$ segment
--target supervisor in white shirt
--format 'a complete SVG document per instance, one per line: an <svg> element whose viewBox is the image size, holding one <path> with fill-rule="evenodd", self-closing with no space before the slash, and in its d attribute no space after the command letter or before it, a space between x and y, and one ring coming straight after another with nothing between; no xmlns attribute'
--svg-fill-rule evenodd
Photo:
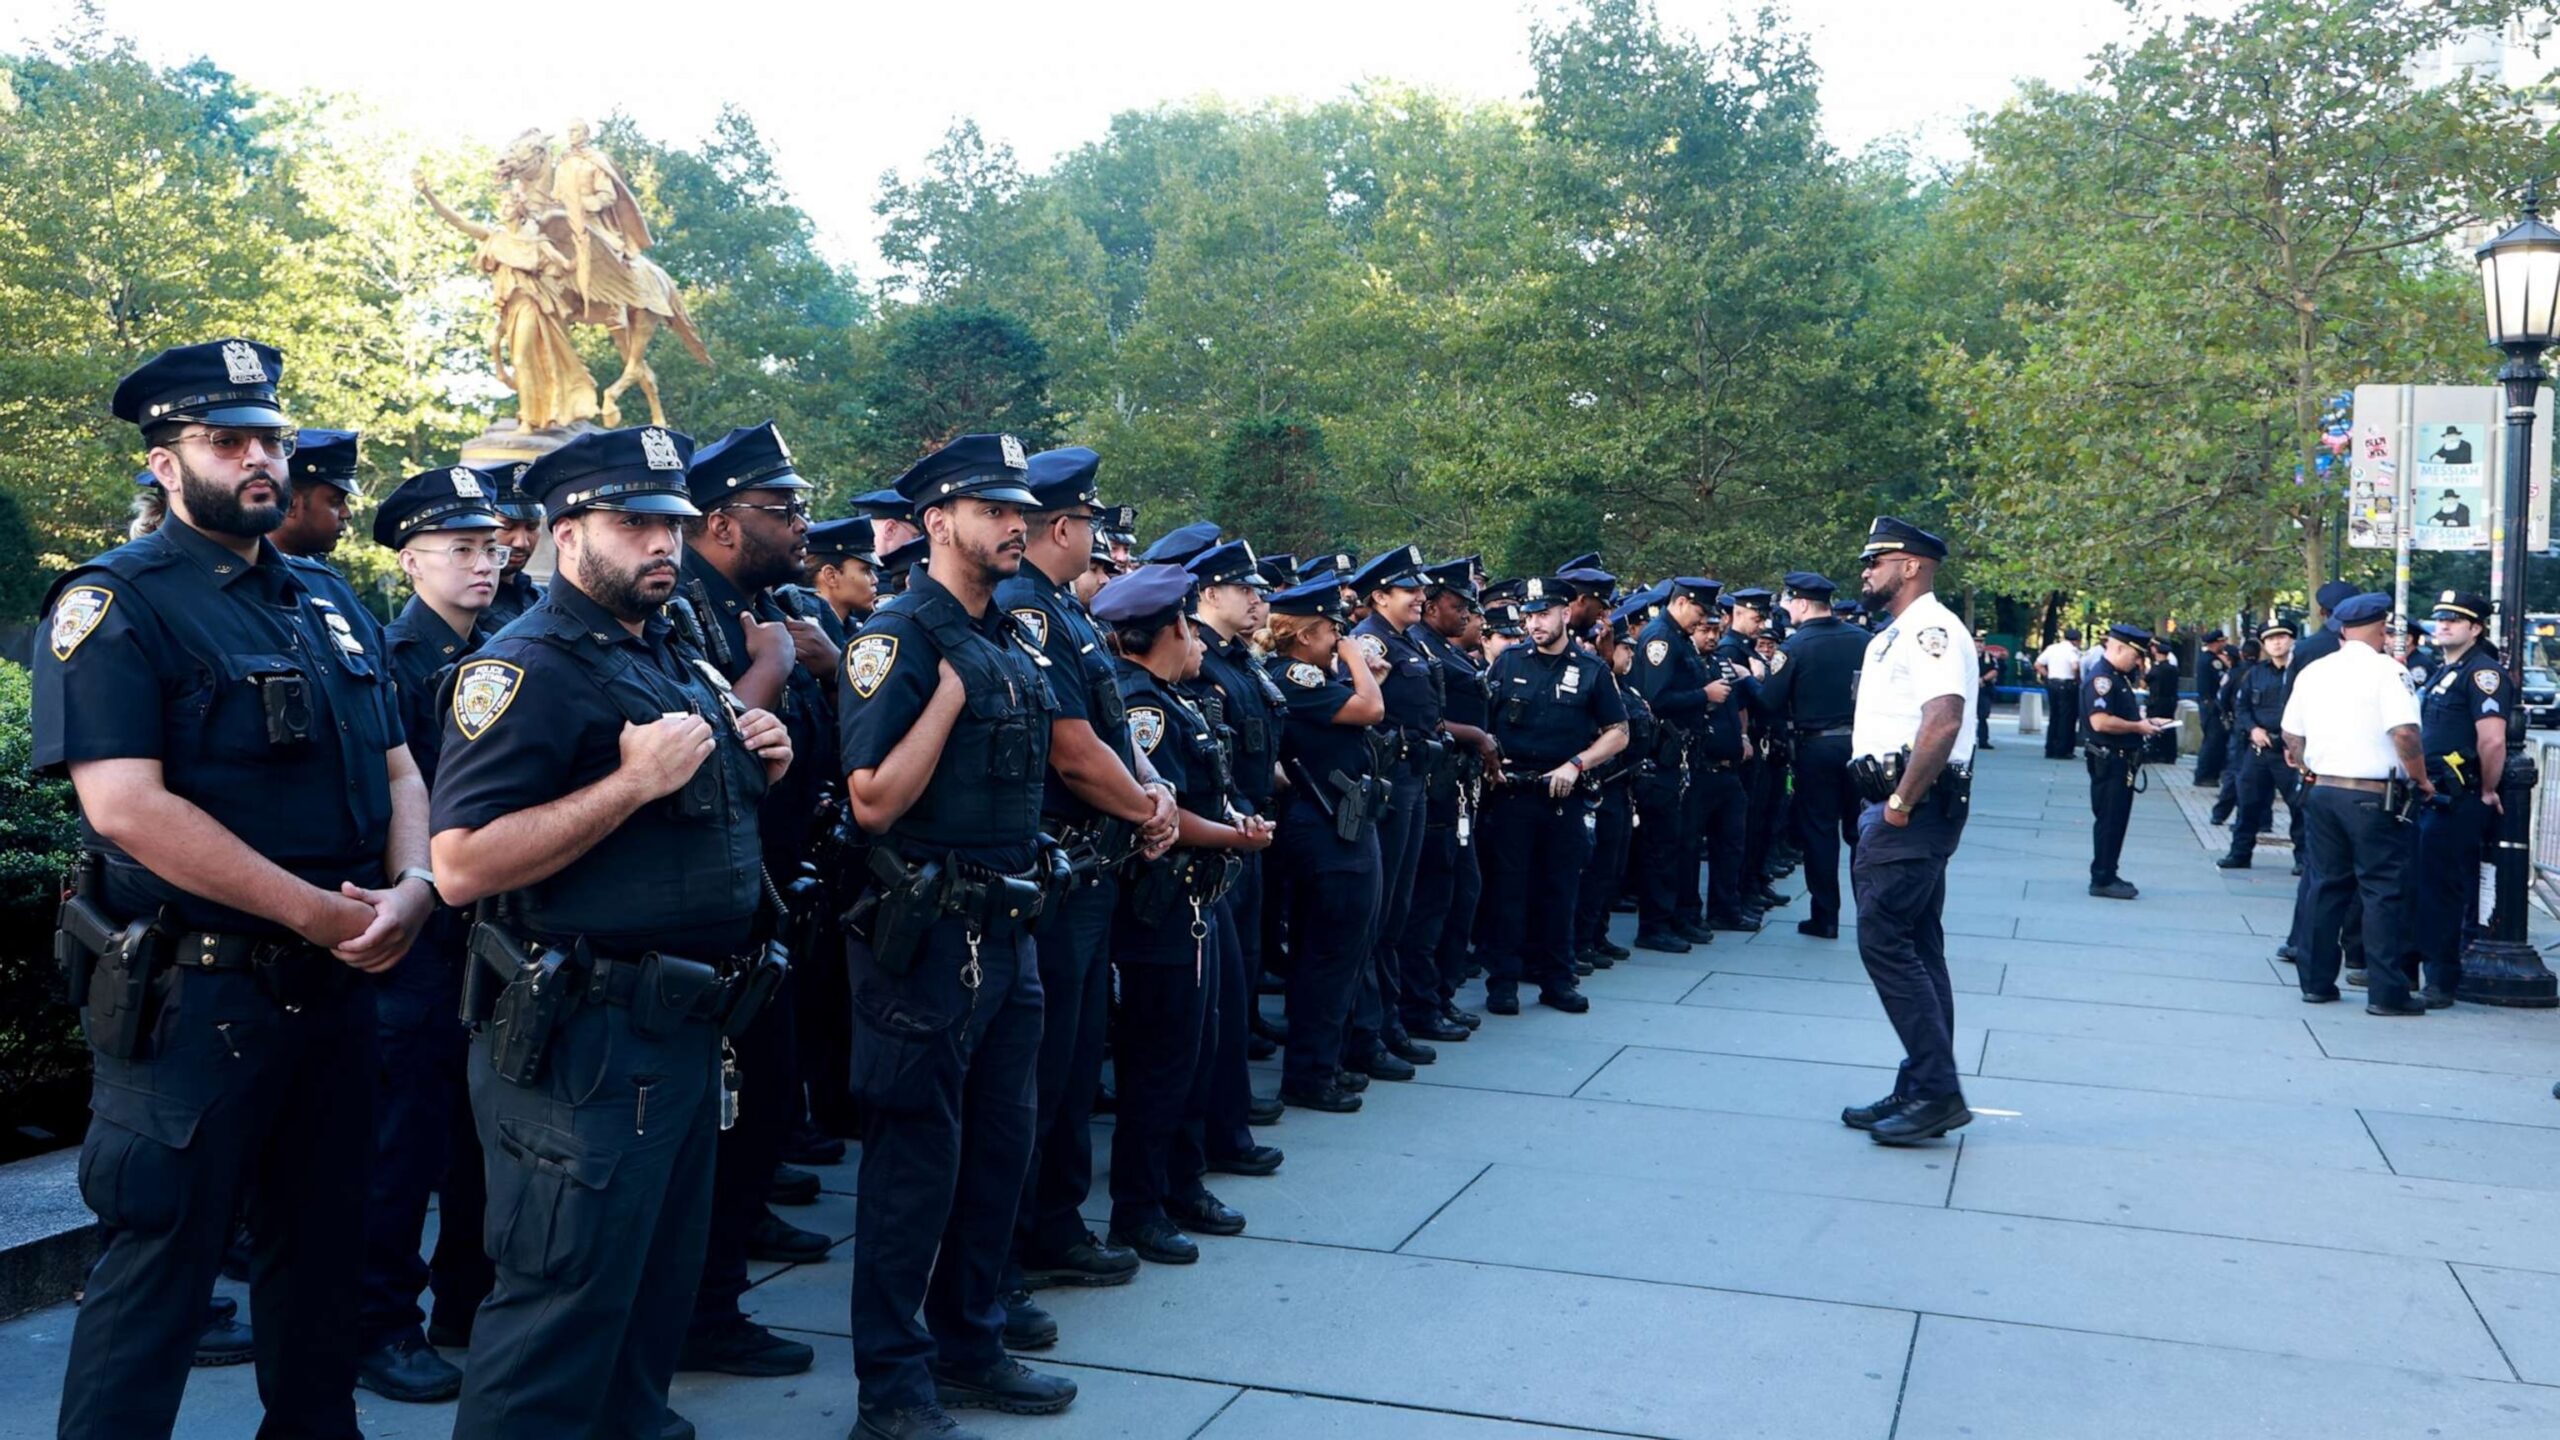
<svg viewBox="0 0 2560 1440"><path fill-rule="evenodd" d="M2301 767L2317 777L2381 780L2404 775L2403 750L2391 732L2407 726L2407 751L2415 754L2421 713L2409 671L2361 639L2343 639L2336 653L2301 671L2283 711L2282 726L2288 737L2299 737Z"/></svg>

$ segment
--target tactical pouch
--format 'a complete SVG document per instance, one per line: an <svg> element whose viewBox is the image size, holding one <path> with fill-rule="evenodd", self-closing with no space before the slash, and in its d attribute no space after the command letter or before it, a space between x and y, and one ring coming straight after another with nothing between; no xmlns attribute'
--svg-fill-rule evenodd
<svg viewBox="0 0 2560 1440"><path fill-rule="evenodd" d="M1125 875L1125 896L1131 917L1146 926L1157 927L1167 923L1188 906L1190 890L1186 875L1192 865L1192 855L1178 851L1165 857L1132 863Z"/></svg>
<svg viewBox="0 0 2560 1440"><path fill-rule="evenodd" d="M708 1017L717 1003L705 997L724 983L720 972L707 963L651 950L634 962L638 971L629 1006L633 1031L645 1039L664 1039L674 1034L688 1019Z"/></svg>
<svg viewBox="0 0 2560 1440"><path fill-rule="evenodd" d="M587 968L581 952L546 948L518 969L497 998L488 1032L492 1070L510 1084L529 1087L540 1081L551 1040L567 1008L570 994Z"/></svg>
<svg viewBox="0 0 2560 1440"><path fill-rule="evenodd" d="M1044 834L1038 837L1041 896L1040 912L1024 928L1027 933L1037 934L1048 917L1058 909L1077 879L1077 871L1064 846L1054 838Z"/></svg>
<svg viewBox="0 0 2560 1440"><path fill-rule="evenodd" d="M903 976L912 969L917 951L933 925L942 917L946 874L943 863L934 860L909 867L885 846L874 846L868 862L878 887L848 915L849 924L868 944L874 965L887 975Z"/></svg>
<svg viewBox="0 0 2560 1440"><path fill-rule="evenodd" d="M719 1031L724 1038L734 1039L743 1033L756 1019L789 974L790 963L783 946L769 941L732 977L717 1017Z"/></svg>

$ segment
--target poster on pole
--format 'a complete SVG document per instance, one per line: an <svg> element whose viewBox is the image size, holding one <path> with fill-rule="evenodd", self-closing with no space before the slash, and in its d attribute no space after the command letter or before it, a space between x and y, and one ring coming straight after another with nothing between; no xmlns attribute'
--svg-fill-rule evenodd
<svg viewBox="0 0 2560 1440"><path fill-rule="evenodd" d="M2399 541L2399 403L2404 386L2362 385L2353 392L2353 420L2347 453L2349 464L2348 546L2362 549L2396 549Z"/></svg>
<svg viewBox="0 0 2560 1440"><path fill-rule="evenodd" d="M2485 424L2422 416L2412 428L2416 457L2412 472L2413 548L2432 551L2484 550L2489 546L2496 500L2490 490L2487 467L2488 448Z"/></svg>
<svg viewBox="0 0 2560 1440"><path fill-rule="evenodd" d="M2495 386L2359 385L2353 392L2351 431L2347 444L2347 544L2361 549L2397 549L2404 538L2412 551L2496 552L2503 495L2505 429L2503 392ZM2547 385L2537 394L2536 444L2528 464L2527 545L2536 554L2550 549L2551 425L2553 393Z"/></svg>

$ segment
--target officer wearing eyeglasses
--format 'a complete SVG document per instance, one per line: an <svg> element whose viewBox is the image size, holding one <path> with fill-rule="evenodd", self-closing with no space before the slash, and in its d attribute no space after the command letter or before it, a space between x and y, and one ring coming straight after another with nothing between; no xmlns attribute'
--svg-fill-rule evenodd
<svg viewBox="0 0 2560 1440"><path fill-rule="evenodd" d="M34 654L34 766L70 778L80 804L84 861L57 940L77 961L69 981L93 1055L92 1119L79 1168L84 1198L101 1219L105 1243L74 1327L59 1420L62 1437L169 1436L223 1251L244 1194L252 1234L258 1377L267 1433L353 1440L362 1226L372 1142L372 992L356 976L397 966L431 912L424 796L381 653L317 595L268 539L283 521L295 434L277 399L280 353L255 341L232 339L163 351L119 383L112 411L140 428L170 515L158 530L76 569L54 588Z"/></svg>

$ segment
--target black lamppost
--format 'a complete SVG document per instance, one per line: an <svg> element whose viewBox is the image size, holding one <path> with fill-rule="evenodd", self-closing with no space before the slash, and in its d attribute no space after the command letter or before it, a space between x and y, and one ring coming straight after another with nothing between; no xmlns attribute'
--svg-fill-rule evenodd
<svg viewBox="0 0 2560 1440"><path fill-rule="evenodd" d="M2500 511L2503 530L2502 584L2498 600L2510 693L2521 698L2527 651L2525 584L2530 462L2538 389L2546 377L2540 359L2560 338L2560 232L2539 218L2537 184L2527 190L2523 219L2477 251L2489 343L2507 355L2498 375L2506 396L2505 459ZM2554 978L2527 937L2531 797L2538 777L2520 699L2508 715L2508 751L2498 790L2504 812L2495 853L2495 906L2485 934L2465 951L2459 998L2480 1003L2541 1007L2560 1005Z"/></svg>

